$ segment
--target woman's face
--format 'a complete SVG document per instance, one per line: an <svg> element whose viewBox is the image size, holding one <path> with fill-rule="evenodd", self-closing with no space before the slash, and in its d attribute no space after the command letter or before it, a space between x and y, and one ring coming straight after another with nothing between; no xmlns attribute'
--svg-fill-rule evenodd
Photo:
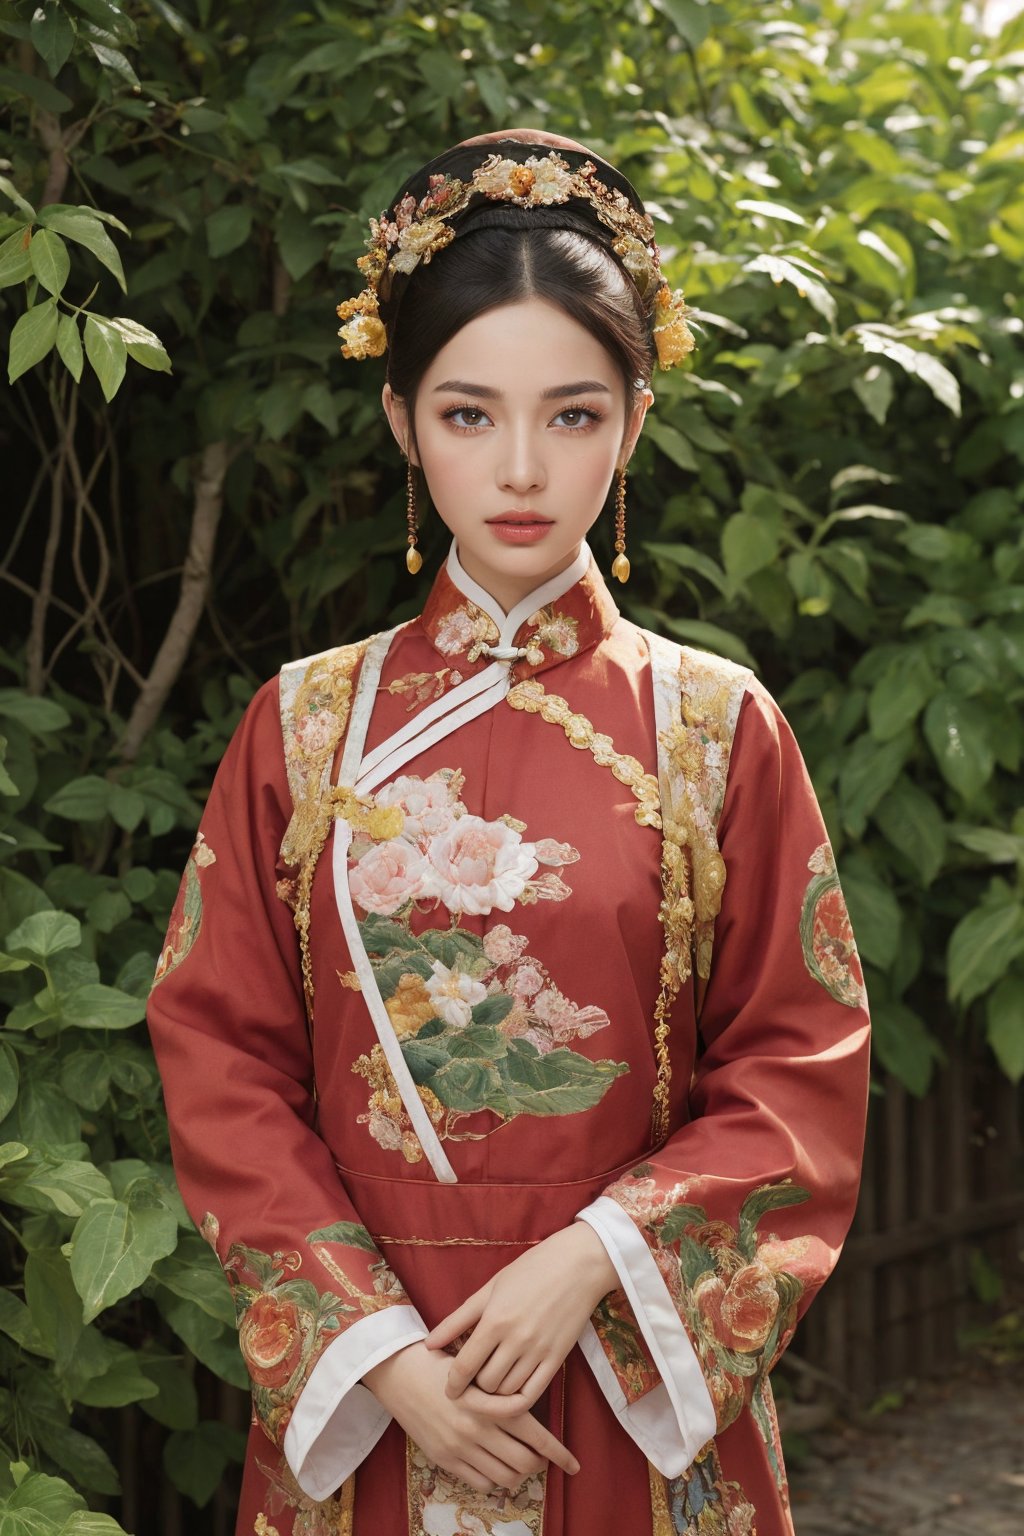
<svg viewBox="0 0 1024 1536"><path fill-rule="evenodd" d="M421 380L415 403L415 444L408 427L405 405L385 384L383 403L397 439L423 471L434 507L457 541L459 560L469 576L493 595L506 612L534 589L566 568L578 555L581 542L601 511L616 469L628 461L653 394L645 390L626 419L626 389L613 359L584 327L547 300L535 298L490 310L470 321L439 351ZM525 515L533 520L534 534L515 533Z"/></svg>

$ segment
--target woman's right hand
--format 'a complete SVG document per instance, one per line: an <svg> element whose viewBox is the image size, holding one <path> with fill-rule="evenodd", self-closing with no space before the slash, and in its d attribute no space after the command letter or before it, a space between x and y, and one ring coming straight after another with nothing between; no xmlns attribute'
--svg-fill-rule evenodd
<svg viewBox="0 0 1024 1536"><path fill-rule="evenodd" d="M385 1359L366 1373L362 1381L433 1463L483 1493L498 1487L513 1489L552 1462L572 1476L580 1469L575 1456L529 1412L509 1411L508 1400L472 1385L456 1399L449 1398L445 1391L451 1360L444 1351L428 1350L421 1340Z"/></svg>

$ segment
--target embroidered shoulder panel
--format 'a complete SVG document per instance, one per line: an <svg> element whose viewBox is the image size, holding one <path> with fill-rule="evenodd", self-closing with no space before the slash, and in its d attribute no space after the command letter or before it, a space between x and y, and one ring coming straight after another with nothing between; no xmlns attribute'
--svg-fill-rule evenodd
<svg viewBox="0 0 1024 1536"><path fill-rule="evenodd" d="M658 1082L655 1092L652 1131L657 1139L667 1128L670 1069L668 1057L669 1013L679 989L693 978L698 1017L711 968L715 917L719 914L726 877L725 864L718 846L717 829L723 807L732 745L744 693L753 674L751 670L714 654L678 644L652 632L643 631L651 653L658 745L658 776L663 824L662 873L663 896L659 916L665 930L660 993L655 1009Z"/></svg>

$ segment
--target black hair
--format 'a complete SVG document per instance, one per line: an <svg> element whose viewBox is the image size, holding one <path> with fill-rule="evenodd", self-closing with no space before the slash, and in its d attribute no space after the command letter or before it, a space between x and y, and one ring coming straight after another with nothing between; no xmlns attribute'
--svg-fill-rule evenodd
<svg viewBox="0 0 1024 1536"><path fill-rule="evenodd" d="M586 220L563 209L522 209L512 206L488 207L470 213L457 238L428 263L420 262L404 284L381 303L381 316L389 330L387 378L395 395L405 399L414 442L413 416L417 389L433 358L462 327L487 310L536 297L552 302L588 330L609 353L624 380L627 410L650 379L655 360L648 306L618 260L594 238Z"/></svg>

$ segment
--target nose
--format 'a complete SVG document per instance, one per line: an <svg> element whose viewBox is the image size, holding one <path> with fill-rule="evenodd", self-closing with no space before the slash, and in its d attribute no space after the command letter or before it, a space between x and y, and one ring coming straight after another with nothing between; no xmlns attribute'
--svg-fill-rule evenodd
<svg viewBox="0 0 1024 1536"><path fill-rule="evenodd" d="M543 452L536 436L536 429L530 422L513 423L504 435L503 450L497 469L498 482L502 490L520 496L542 489L546 481Z"/></svg>

